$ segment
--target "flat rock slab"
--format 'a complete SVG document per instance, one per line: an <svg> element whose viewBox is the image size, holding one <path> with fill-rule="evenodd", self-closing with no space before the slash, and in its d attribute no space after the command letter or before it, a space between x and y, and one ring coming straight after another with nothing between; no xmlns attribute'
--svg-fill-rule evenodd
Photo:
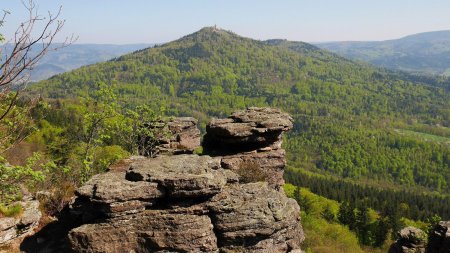
<svg viewBox="0 0 450 253"><path fill-rule="evenodd" d="M231 147L237 147L248 150L274 146L274 148L279 148L281 141L281 134L293 127L292 119L288 114L284 113L277 109L252 107L245 110L235 112L228 119L214 119L208 124L206 129L207 133L205 137L208 146L215 149Z"/></svg>
<svg viewBox="0 0 450 253"><path fill-rule="evenodd" d="M158 184L144 181L130 181L126 179L126 172L110 172L96 175L92 178L75 192L79 196L91 199L91 200L106 203L121 202L133 200L149 200L159 198L165 195L164 191L158 188Z"/></svg>
<svg viewBox="0 0 450 253"><path fill-rule="evenodd" d="M126 179L135 182L146 182L155 183L165 191L168 196L177 198L182 197L202 197L214 195L222 189L232 177L236 177L231 171L227 171L221 168L220 163L220 159L207 156L187 155L178 155L176 156L163 156L151 159L140 160L132 164L130 168L126 173Z"/></svg>

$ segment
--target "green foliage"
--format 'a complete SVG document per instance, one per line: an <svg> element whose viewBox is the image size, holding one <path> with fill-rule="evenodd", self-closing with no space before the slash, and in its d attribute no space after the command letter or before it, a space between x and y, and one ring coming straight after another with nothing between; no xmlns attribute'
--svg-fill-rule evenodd
<svg viewBox="0 0 450 253"><path fill-rule="evenodd" d="M31 185L36 183L41 182L45 179L45 175L43 171L40 171L35 169L38 165L41 155L36 152L33 156L28 159L25 166L15 166L9 165L5 159L0 156L0 186L1 184L0 193L0 203L9 204L16 200L19 200L21 196L21 186Z"/></svg>
<svg viewBox="0 0 450 253"><path fill-rule="evenodd" d="M4 216L5 217L15 217L20 215L23 211L23 210L22 206L18 203L14 204L13 204L6 206L2 204L0 204L0 218Z"/></svg>
<svg viewBox="0 0 450 253"><path fill-rule="evenodd" d="M120 57L110 61L81 68L72 72L53 77L34 86L32 91L53 98L76 99L87 96L94 97L99 79L116 92L116 102L120 108L133 108L144 104L156 112L163 105L168 115L194 116L200 119L200 126L205 126L205 122L210 116L224 117L234 110L248 106L268 106L279 107L292 114L295 121L294 129L286 142L286 147L291 164L317 172L360 180L373 180L412 187L421 186L441 192L449 192L449 145L395 132L400 121L406 129L412 124L420 124L432 132L450 124L450 117L448 88L449 80L440 78L415 78L349 61L305 43L278 41L261 42L240 37L228 31L207 28L173 42Z"/></svg>
<svg viewBox="0 0 450 253"><path fill-rule="evenodd" d="M309 215L302 215L302 223L306 236L306 238L301 247L305 249L307 253L310 250L315 253L330 253L334 252L338 253L347 252L364 252L359 245L357 237L345 226L335 223L328 223L325 219L319 218Z"/></svg>
<svg viewBox="0 0 450 253"><path fill-rule="evenodd" d="M195 149L193 153L198 155L202 155L204 152L203 147L201 146L196 148Z"/></svg>
<svg viewBox="0 0 450 253"><path fill-rule="evenodd" d="M306 237L306 238L302 245L304 250L308 252L364 252L360 247L356 235L346 227L336 222L336 219L327 219L325 213L331 214L335 217L339 209L339 203L325 198L312 193L306 188L300 188L290 184L284 184L284 190L287 196L297 200L301 208L301 214L302 224Z"/></svg>
<svg viewBox="0 0 450 253"><path fill-rule="evenodd" d="M10 148L18 142L19 142L34 130L33 126L33 121L30 117L29 113L29 109L31 101L24 99L19 100L21 101L16 101L17 92L9 92L2 95L2 99L0 101L0 115L6 115L0 122L0 153Z"/></svg>
<svg viewBox="0 0 450 253"><path fill-rule="evenodd" d="M95 157L94 161L93 166L98 171L94 172L97 174L97 173L106 171L109 166L118 161L129 156L131 154L125 150L120 146L116 145L111 145L113 146L108 146L96 147L94 151L93 152L93 156Z"/></svg>
<svg viewBox="0 0 450 253"><path fill-rule="evenodd" d="M398 229L401 225L399 219L403 216L411 219L424 221L428 218L438 214L444 219L450 218L450 196L447 194L441 194L422 190L416 190L409 188L394 187L390 186L373 184L369 185L348 180L343 180L337 179L331 176L326 176L296 168L288 167L285 173L286 182L290 183L297 186L309 188L313 193L341 202L347 202L355 208L359 208L365 205L382 213L398 217L391 221L391 225ZM344 215L344 220L350 215ZM351 220L355 218L351 217L346 220Z"/></svg>

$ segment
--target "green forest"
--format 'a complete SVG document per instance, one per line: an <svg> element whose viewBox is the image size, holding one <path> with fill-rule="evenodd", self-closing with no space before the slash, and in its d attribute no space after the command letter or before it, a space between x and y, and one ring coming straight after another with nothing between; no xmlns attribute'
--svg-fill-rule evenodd
<svg viewBox="0 0 450 253"><path fill-rule="evenodd" d="M327 211L320 211L320 216L304 216L305 227L323 222L334 224L349 234L348 243L358 242L362 245L382 247L388 236L389 229L397 229L402 219L428 221L437 217L450 218L450 80L442 77L424 77L380 69L351 61L306 43L281 40L259 41L241 37L231 32L209 27L169 43L138 51L102 63L86 66L32 85L21 101L24 105L36 97L40 98L30 111L21 111L20 105L15 109L18 115L29 115L28 121L20 129L15 125L15 134L24 141L5 151L4 155L20 174L0 179L1 183L10 187L0 193L1 202L7 203L21 196L16 180L25 180L30 189L47 189L58 192L58 197L48 202L50 212L58 212L76 187L122 158L137 153L136 139L143 130L138 128L142 123L172 116L190 116L198 118L202 132L211 117L225 117L235 110L251 106L267 106L280 108L293 116L294 127L284 140L289 166L286 175L286 181L302 189L295 198L305 198L303 193L322 195L332 208ZM359 224L349 224L339 218L339 208L343 205L368 222ZM362 235L357 231L388 221L390 226L381 228L370 235ZM0 168L6 175L13 173L6 166ZM300 203L303 210L315 210ZM386 203L380 201L381 196L387 196ZM12 127L6 123L3 127Z"/></svg>
<svg viewBox="0 0 450 253"><path fill-rule="evenodd" d="M295 127L285 142L292 165L313 171L358 180L372 180L410 187L418 186L443 193L449 193L450 174L449 170L450 102L449 98L450 80L438 79L428 82L403 73L398 74L355 63L305 43L290 42L279 40L257 41L241 37L227 31L204 28L198 32L184 37L174 42L135 52L107 62L84 67L68 73L55 76L32 87L32 93L51 99L74 99L94 96L101 85L109 86L117 97L116 103L123 109L132 109L139 105L145 105L156 111L163 110L166 115L187 115L200 118L203 127L209 117L224 117L235 109L250 106L269 106L282 108L294 117Z"/></svg>

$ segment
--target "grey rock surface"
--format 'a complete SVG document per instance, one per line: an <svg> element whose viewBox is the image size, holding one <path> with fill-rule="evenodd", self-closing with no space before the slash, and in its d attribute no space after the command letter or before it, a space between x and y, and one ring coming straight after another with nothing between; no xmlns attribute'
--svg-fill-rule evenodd
<svg viewBox="0 0 450 253"><path fill-rule="evenodd" d="M22 206L23 212L20 216L16 217L6 217L0 218L0 245L9 243L14 239L23 237L30 234L34 232L34 230L39 224L42 215L39 209L39 201L30 199L28 200L16 202Z"/></svg>
<svg viewBox="0 0 450 253"><path fill-rule="evenodd" d="M223 119L214 119L207 125L206 134L204 140L207 153L216 156L221 157L222 166L239 174L244 181L251 181L251 175L253 175L255 181L261 180L267 181L270 186L279 191L284 183L283 175L286 164L285 152L281 147L283 133L289 130L293 127L292 118L286 113L284 113L277 109L251 107L247 109L235 112L229 118Z"/></svg>
<svg viewBox="0 0 450 253"><path fill-rule="evenodd" d="M288 114L284 113L277 109L269 108L263 108L251 107L245 110L234 112L229 118L223 119L213 119L207 126L207 134L206 138L209 145L216 149L221 149L225 150L231 147L240 150L252 150L260 148L280 148L282 133L291 129L293 125L292 119Z"/></svg>

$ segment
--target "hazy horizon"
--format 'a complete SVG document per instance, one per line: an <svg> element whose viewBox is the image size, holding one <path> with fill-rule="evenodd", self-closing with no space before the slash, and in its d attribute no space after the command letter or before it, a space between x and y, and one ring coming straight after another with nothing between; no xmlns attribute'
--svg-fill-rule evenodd
<svg viewBox="0 0 450 253"><path fill-rule="evenodd" d="M450 16L446 13L450 6L450 2L441 0L422 1L418 0L408 1L404 0L392 1L382 0L370 3L354 0L333 1L329 0L307 1L286 0L281 2L248 0L244 2L235 0L221 1L194 0L188 1L175 0L167 1L157 0L153 1L135 0L124 5L123 1L80 0L76 1L62 0L35 0L40 14L44 15L49 11L56 14L59 5L63 7L61 18L67 21L58 41L62 41L63 37L73 34L79 36L77 44L111 44L115 45L165 43L194 32L206 26L217 26L243 36L259 40L274 39L284 39L317 43L343 41L379 41L397 39L410 35L425 32L450 30ZM1 9L11 12L6 18L2 32L9 38L22 20L26 19L26 12L21 1L5 1Z"/></svg>

